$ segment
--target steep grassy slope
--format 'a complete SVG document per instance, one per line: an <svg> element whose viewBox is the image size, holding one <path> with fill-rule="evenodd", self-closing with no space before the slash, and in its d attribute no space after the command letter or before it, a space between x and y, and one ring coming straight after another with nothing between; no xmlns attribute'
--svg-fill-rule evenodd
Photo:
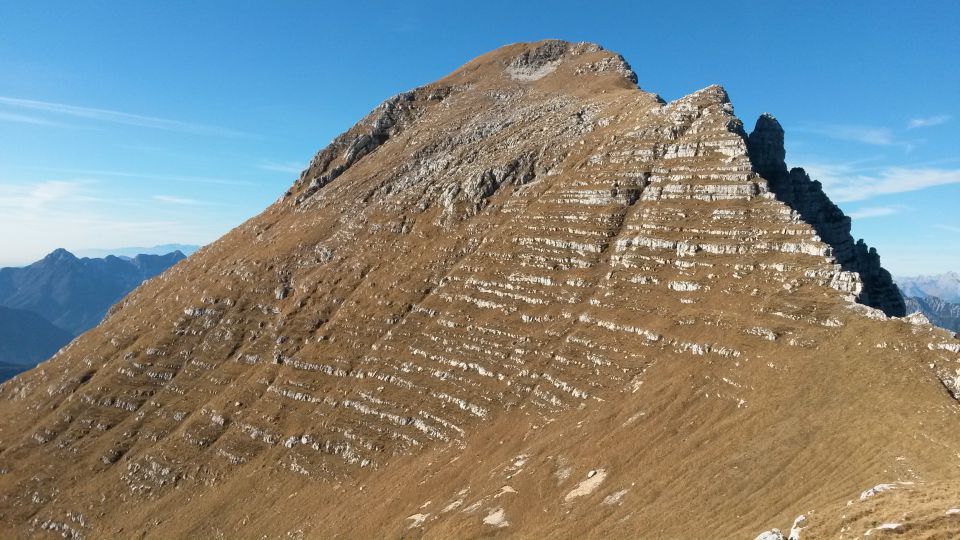
<svg viewBox="0 0 960 540"><path fill-rule="evenodd" d="M771 527L788 528L801 513L804 537L857 536L888 521L917 537L941 537L960 528L960 517L946 512L958 503L960 343L942 331L851 302L865 291L855 258L837 261L832 245L844 245L842 212L808 223L790 203L818 200L805 174L778 178L775 193L748 152L749 139L722 87L710 87L670 103L635 87L635 75L621 58L593 45L550 41L509 46L476 59L442 80L391 99L319 153L291 190L265 211L133 293L101 324L43 366L0 387L0 518L6 535L49 532L99 536L300 537L751 537ZM894 487L860 500L862 492L884 482ZM835 226L826 242L816 231Z"/></svg>

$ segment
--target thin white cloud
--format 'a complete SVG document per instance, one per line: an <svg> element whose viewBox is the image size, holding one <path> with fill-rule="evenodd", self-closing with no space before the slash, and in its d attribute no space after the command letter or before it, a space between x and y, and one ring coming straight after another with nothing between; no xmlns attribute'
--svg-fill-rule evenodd
<svg viewBox="0 0 960 540"><path fill-rule="evenodd" d="M827 194L836 202L860 201L883 195L916 191L932 187L960 183L960 169L948 169L924 167L887 167L869 171L860 170L848 164L813 163L803 166L812 178L821 181Z"/></svg>
<svg viewBox="0 0 960 540"><path fill-rule="evenodd" d="M304 168L302 164L298 162L280 162L266 161L256 166L263 170L281 172L295 174L299 174Z"/></svg>
<svg viewBox="0 0 960 540"><path fill-rule="evenodd" d="M230 178L178 175L169 175L123 171L88 169L41 168L39 169L49 171L89 177L100 177L105 176L110 177L155 180L172 181L188 183L230 185L252 185L252 182Z"/></svg>
<svg viewBox="0 0 960 540"><path fill-rule="evenodd" d="M100 245L148 245L168 243L172 237L194 243L206 242L222 233L221 226L204 215L190 220L182 219L174 213L179 211L175 206L152 209L148 212L133 207L147 204L142 199L138 201L98 197L98 191L109 192L103 185L87 180L51 180L36 182L16 182L0 178L0 229L3 233L3 248L0 252L0 266L25 264L38 259L56 247L65 247L69 249L96 247Z"/></svg>
<svg viewBox="0 0 960 540"><path fill-rule="evenodd" d="M203 204L201 201L193 199L174 196L164 195L156 195L152 197L156 201L170 204L181 205L199 205Z"/></svg>
<svg viewBox="0 0 960 540"><path fill-rule="evenodd" d="M901 213L903 211L903 207L863 207L848 213L849 217L856 219L864 219L889 216Z"/></svg>
<svg viewBox="0 0 960 540"><path fill-rule="evenodd" d="M872 145L887 146L898 144L891 129L880 127L842 124L815 125L798 126L798 131L821 135L833 139L851 141Z"/></svg>
<svg viewBox="0 0 960 540"><path fill-rule="evenodd" d="M0 121L13 122L49 126L65 126L63 124L32 116L0 111Z"/></svg>
<svg viewBox="0 0 960 540"><path fill-rule="evenodd" d="M960 226L955 226L940 224L938 224L934 227L941 229L953 232L960 233Z"/></svg>
<svg viewBox="0 0 960 540"><path fill-rule="evenodd" d="M4 96L0 96L0 105L12 108L38 111L49 114L81 118L102 122L135 126L162 130L204 135L242 137L247 135L230 129L194 123L104 109L79 106L60 103L26 99Z"/></svg>
<svg viewBox="0 0 960 540"><path fill-rule="evenodd" d="M936 115L928 117L910 119L907 125L907 129L912 129L936 126L946 123L951 119L951 115Z"/></svg>
<svg viewBox="0 0 960 540"><path fill-rule="evenodd" d="M58 181L46 181L33 184L20 184L0 183L0 207L7 212L25 211L36 212L51 204L76 198L82 193L87 182L79 181Z"/></svg>

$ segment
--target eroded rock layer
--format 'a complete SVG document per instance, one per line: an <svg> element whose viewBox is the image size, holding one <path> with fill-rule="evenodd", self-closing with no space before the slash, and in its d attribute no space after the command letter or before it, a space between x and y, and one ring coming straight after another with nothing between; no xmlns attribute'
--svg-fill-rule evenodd
<svg viewBox="0 0 960 540"><path fill-rule="evenodd" d="M895 318L879 264L849 240L849 222L801 172L784 173L782 131L767 117L748 138L723 88L712 86L670 103L636 87L636 76L624 59L595 45L549 41L499 48L434 83L390 99L318 154L289 191L267 210L130 295L98 326L42 366L0 387L0 519L8 535L302 537L451 537L509 534L532 537L743 537L792 523L810 537L861 534L890 520L919 537L958 528L949 505L958 503L960 343L940 329ZM896 486L860 500L862 491L886 483Z"/></svg>

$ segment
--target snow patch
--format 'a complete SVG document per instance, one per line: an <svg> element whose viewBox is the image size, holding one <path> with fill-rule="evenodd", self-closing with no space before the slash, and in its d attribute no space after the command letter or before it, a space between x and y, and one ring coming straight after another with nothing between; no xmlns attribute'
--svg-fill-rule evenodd
<svg viewBox="0 0 960 540"><path fill-rule="evenodd" d="M605 469L591 470L587 478L579 483L577 487L567 493L564 499L567 502L579 497L588 495L598 488L605 478L607 474Z"/></svg>
<svg viewBox="0 0 960 540"><path fill-rule="evenodd" d="M498 507L490 512L483 520L483 523L495 527L500 528L507 527L509 524L503 509Z"/></svg>

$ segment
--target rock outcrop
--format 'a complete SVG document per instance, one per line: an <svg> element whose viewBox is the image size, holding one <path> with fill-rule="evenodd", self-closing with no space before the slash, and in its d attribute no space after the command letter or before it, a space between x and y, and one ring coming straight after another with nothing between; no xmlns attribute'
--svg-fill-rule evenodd
<svg viewBox="0 0 960 540"><path fill-rule="evenodd" d="M723 87L711 86L669 103L637 87L636 77L619 56L594 45L549 41L512 45L479 57L443 79L392 98L318 154L285 196L250 220L126 297L101 324L39 367L0 386L0 532L6 536L301 537L687 537L694 522L699 536L747 538L793 522L805 539L861 534L895 517L907 532L948 530L957 523L944 513L959 495L960 342L938 328L893 318L850 297L894 311L854 243L847 238L850 223L802 173L784 173L782 142L772 121L748 138ZM898 486L861 502L858 494L883 482Z"/></svg>
<svg viewBox="0 0 960 540"><path fill-rule="evenodd" d="M906 309L899 291L893 281L891 274L880 265L880 258L875 248L868 247L862 239L855 242L850 234L851 221L826 195L820 182L812 180L802 168L787 169L785 161L784 133L780 124L772 115L764 113L758 119L748 139L750 157L755 171L768 181L770 190L782 201L799 214L800 219L814 227L821 240L830 246L832 255L842 271L858 273L859 283L848 289L863 304L880 309L889 316L903 317L906 313Z"/></svg>

